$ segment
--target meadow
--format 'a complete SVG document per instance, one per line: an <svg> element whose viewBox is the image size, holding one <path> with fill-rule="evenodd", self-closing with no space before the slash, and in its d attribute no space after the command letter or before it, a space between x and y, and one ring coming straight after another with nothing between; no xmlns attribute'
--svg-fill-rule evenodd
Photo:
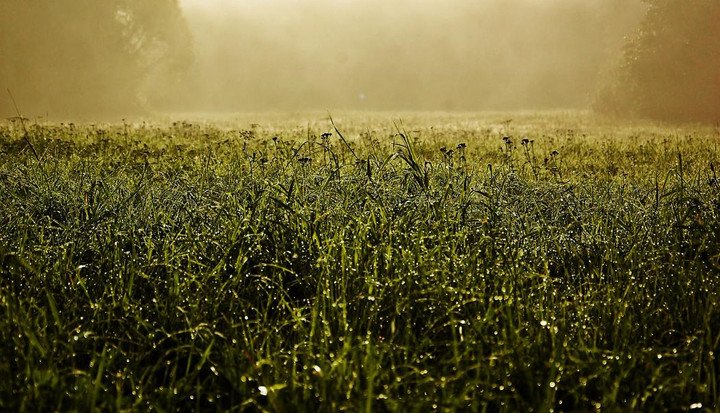
<svg viewBox="0 0 720 413"><path fill-rule="evenodd" d="M720 128L712 126L613 121L578 112L508 114L346 113L329 115L320 113L245 115L222 119L103 124L0 121L0 411L191 411L612 411L715 410L720 408L720 363L714 355L720 344L720 185L717 176Z"/></svg>

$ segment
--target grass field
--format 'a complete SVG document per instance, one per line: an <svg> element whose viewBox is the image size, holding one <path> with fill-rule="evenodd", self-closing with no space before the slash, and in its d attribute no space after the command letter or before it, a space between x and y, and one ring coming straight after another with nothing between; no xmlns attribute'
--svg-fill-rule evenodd
<svg viewBox="0 0 720 413"><path fill-rule="evenodd" d="M206 121L102 125L26 124L0 123L0 391L0 411L102 410L399 411L463 410L472 411L714 410L720 408L720 363L714 355L720 344L720 188L717 177L719 128L635 123L617 124L582 113L446 114L334 114L336 130L325 114L305 113L292 115L250 115Z"/></svg>

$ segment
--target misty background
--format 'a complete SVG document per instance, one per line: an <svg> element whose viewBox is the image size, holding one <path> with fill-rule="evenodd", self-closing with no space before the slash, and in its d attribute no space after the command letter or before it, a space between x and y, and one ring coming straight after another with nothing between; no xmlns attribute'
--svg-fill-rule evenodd
<svg viewBox="0 0 720 413"><path fill-rule="evenodd" d="M320 109L424 110L489 110L573 108L587 108L594 98L599 80L617 60L625 37L633 33L643 16L644 6L639 0L458 0L432 1L404 0L313 0L309 1L277 0L186 0L181 3L195 42L196 60L171 111L222 111Z"/></svg>
<svg viewBox="0 0 720 413"><path fill-rule="evenodd" d="M620 58L621 47L639 26L647 6L639 0L447 0L441 1L385 0L127 0L105 3L92 0L3 0L0 4L0 84L4 92L0 100L0 116L15 116L15 110L4 89L11 89L22 113L27 116L71 117L120 116L126 113L169 112L220 112L323 109L416 110L487 110L588 108L596 95L598 84Z"/></svg>

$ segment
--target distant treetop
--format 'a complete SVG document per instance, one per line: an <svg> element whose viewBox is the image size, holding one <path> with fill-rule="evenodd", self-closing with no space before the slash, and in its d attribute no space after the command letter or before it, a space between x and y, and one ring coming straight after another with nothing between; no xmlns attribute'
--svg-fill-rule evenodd
<svg viewBox="0 0 720 413"><path fill-rule="evenodd" d="M51 117L100 116L134 113L142 110L148 99L148 91L182 71L192 59L191 38L177 0L122 0L108 1L86 0L7 0L0 2L0 86L11 89L23 114L34 116L48 113Z"/></svg>
<svg viewBox="0 0 720 413"><path fill-rule="evenodd" d="M716 0L645 0L648 6L647 12L641 27L624 47L622 59L611 80L600 92L595 103L595 109L601 113L678 121L720 122L720 3Z"/></svg>

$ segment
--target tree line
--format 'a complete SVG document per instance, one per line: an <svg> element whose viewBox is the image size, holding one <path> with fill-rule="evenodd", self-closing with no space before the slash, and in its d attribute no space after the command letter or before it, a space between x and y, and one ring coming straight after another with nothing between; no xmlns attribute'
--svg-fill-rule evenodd
<svg viewBox="0 0 720 413"><path fill-rule="evenodd" d="M21 109L33 116L48 114L53 117L91 117L141 112L152 107L160 107L172 98L172 92L193 58L191 35L177 0L3 0L0 4L0 86L11 89ZM643 0L647 5L647 13L641 26L629 39L623 50L622 58L609 79L600 89L594 105L597 112L624 116L686 121L720 122L720 2L716 0Z"/></svg>

